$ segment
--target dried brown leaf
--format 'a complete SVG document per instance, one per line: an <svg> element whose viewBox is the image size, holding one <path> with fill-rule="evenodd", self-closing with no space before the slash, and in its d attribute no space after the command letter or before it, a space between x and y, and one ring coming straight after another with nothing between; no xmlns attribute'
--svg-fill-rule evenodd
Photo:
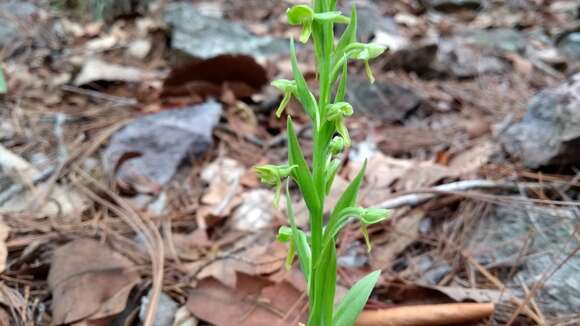
<svg viewBox="0 0 580 326"><path fill-rule="evenodd" d="M95 240L86 238L72 241L56 250L52 262L48 278L48 282L53 294L53 323L59 325L88 319L95 320L120 313L125 307L129 293L134 286L139 282L139 276L135 269L135 265L125 257L113 251L106 245Z"/></svg>

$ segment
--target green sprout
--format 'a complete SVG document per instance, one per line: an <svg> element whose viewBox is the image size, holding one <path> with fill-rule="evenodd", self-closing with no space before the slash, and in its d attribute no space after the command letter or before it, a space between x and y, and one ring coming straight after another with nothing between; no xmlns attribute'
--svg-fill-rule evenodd
<svg viewBox="0 0 580 326"><path fill-rule="evenodd" d="M296 5L286 11L290 25L302 25L300 41L306 43L309 39L313 39L319 85L318 99L310 90L298 66L294 41L290 40L290 53L294 80L277 80L271 83L285 95L275 113L279 118L292 97L297 98L312 122L313 134L313 152L311 165L306 161L291 118L287 117L288 153L288 164L279 166L271 165L257 166L256 170L264 183L276 187L276 204L281 190L282 178L294 181L298 186L309 212L309 234L297 227L287 182L286 189L286 207L290 226L280 227L278 241L290 244L286 264L289 269L296 255L308 286L309 308L308 326L352 326L364 307L380 275L380 271L376 271L359 280L342 299L338 306L334 305L337 273L336 244L337 237L342 228L352 220L358 220L369 250L370 243L366 226L385 220L390 213L383 209L357 207L357 196L364 177L366 162L332 209L328 222L324 225L324 203L341 164L341 153L352 144L344 119L353 114L353 106L345 101L348 60L362 60L370 83L375 81L368 62L383 53L385 48L375 44L364 44L356 41L357 25L357 12L353 5L350 18L336 10L336 0L313 0L313 5ZM334 36L334 24L348 24L337 42Z"/></svg>

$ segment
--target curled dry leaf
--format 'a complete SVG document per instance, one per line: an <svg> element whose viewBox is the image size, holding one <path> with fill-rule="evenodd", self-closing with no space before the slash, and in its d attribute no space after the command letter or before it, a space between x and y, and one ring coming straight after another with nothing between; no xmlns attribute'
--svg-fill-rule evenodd
<svg viewBox="0 0 580 326"><path fill-rule="evenodd" d="M169 110L140 118L132 122L115 134L112 138L103 155L103 159L106 171L116 182L123 189L136 191L140 193L159 193L161 187L171 180L180 164L188 158L201 155L206 152L212 143L212 134L214 126L218 123L222 112L221 105L213 101L181 109Z"/></svg>
<svg viewBox="0 0 580 326"><path fill-rule="evenodd" d="M275 209L272 204L274 199L274 195L271 191L263 189L253 189L242 194L240 206L235 210L232 217L233 227L238 230L243 231L254 232L270 226L275 214Z"/></svg>
<svg viewBox="0 0 580 326"><path fill-rule="evenodd" d="M218 217L226 217L239 202L237 197L241 190L240 181L246 170L239 162L229 158L219 158L210 164L202 171L201 176L202 180L208 184L208 188L202 198L201 201L203 205L198 213L202 216L206 216L210 215Z"/></svg>
<svg viewBox="0 0 580 326"><path fill-rule="evenodd" d="M48 278L48 283L53 295L53 325L66 324L88 319L90 320L99 319L117 314L124 310L130 290L139 282L139 276L135 269L135 265L125 257L111 250L109 246L92 239L85 238L73 241L57 249L54 254Z"/></svg>
<svg viewBox="0 0 580 326"><path fill-rule="evenodd" d="M221 97L224 84L232 91L236 98L243 98L251 96L262 88L268 82L267 71L250 56L246 55L221 55L215 57L203 60L195 59L183 65L173 69L165 81L163 90L162 97L171 97L196 96L201 98L214 97Z"/></svg>
<svg viewBox="0 0 580 326"><path fill-rule="evenodd" d="M286 246L277 242L273 242L269 239L255 235L241 240L230 252L221 254L218 258L202 269L197 276L200 279L212 277L231 288L236 288L240 281L237 277L240 272L249 275L262 275L271 274L278 271L283 267L287 252Z"/></svg>

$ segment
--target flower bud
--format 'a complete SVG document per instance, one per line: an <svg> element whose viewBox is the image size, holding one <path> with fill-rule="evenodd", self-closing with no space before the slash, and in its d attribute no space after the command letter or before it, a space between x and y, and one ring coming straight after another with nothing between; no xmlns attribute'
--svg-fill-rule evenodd
<svg viewBox="0 0 580 326"><path fill-rule="evenodd" d="M333 121L339 119L343 117L350 116L353 114L353 109L351 104L347 102L336 102L338 103L331 104L327 106L327 120L329 121Z"/></svg>
<svg viewBox="0 0 580 326"><path fill-rule="evenodd" d="M336 155L342 152L345 146L345 142L343 137L339 136L335 136L331 141L329 145L330 151L332 155Z"/></svg>

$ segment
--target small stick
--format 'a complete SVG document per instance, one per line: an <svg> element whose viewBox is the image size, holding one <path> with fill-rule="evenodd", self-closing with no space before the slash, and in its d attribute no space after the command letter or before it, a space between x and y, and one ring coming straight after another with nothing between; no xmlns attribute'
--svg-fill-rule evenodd
<svg viewBox="0 0 580 326"><path fill-rule="evenodd" d="M455 182L438 186L432 188L413 191L401 195L387 200L375 206L378 208L392 209L407 206L415 206L435 197L448 193L465 191L477 189L519 189L519 187L528 188L534 188L544 186L546 186L538 183L527 183L501 182L490 180L475 179L477 180L468 180Z"/></svg>
<svg viewBox="0 0 580 326"><path fill-rule="evenodd" d="M356 326L421 326L444 325L463 323L479 320L490 316L494 313L495 308L493 303L458 303L454 304L423 305L415 306L406 306L390 308L378 310L366 310L361 313L357 321Z"/></svg>

